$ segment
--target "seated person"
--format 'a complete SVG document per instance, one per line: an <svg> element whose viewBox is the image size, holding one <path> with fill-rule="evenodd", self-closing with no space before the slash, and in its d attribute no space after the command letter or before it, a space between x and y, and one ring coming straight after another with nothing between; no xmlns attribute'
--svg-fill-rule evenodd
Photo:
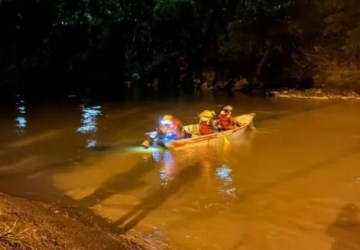
<svg viewBox="0 0 360 250"><path fill-rule="evenodd" d="M213 111L205 110L198 116L200 117L199 124L199 131L201 135L205 135L214 133L216 131L213 125L214 120L213 119L215 115L215 112Z"/></svg>
<svg viewBox="0 0 360 250"><path fill-rule="evenodd" d="M191 134L188 133L184 130L180 120L175 118L171 115L165 115L161 121L160 122L160 126L153 132L148 135L148 139L144 141L141 145L147 148L151 146L153 144L154 140L159 139L162 144L166 141L176 140L186 138L190 138Z"/></svg>
<svg viewBox="0 0 360 250"><path fill-rule="evenodd" d="M165 115L161 121L160 126L157 132L159 136L163 136L170 140L176 140L180 139L185 138L186 135L181 122L179 119L175 118L171 115Z"/></svg>
<svg viewBox="0 0 360 250"><path fill-rule="evenodd" d="M240 124L233 118L232 113L233 109L232 106L231 106L228 105L223 108L218 117L218 123L221 130L228 130L233 129Z"/></svg>

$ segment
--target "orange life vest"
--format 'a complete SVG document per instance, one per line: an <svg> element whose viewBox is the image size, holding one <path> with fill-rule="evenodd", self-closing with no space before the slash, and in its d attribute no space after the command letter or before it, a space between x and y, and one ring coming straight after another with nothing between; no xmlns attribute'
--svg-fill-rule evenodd
<svg viewBox="0 0 360 250"><path fill-rule="evenodd" d="M200 119L199 126L199 131L201 135L203 135L210 134L215 132L213 127L212 124L212 119L206 120L204 119Z"/></svg>
<svg viewBox="0 0 360 250"><path fill-rule="evenodd" d="M222 129L228 130L233 128L232 114L231 113L227 114L226 114L222 112L221 112L218 117L219 121L219 124Z"/></svg>

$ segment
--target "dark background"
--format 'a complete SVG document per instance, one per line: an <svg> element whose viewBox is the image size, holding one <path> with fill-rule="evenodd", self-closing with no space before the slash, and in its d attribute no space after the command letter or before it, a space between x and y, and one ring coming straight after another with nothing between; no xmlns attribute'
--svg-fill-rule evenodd
<svg viewBox="0 0 360 250"><path fill-rule="evenodd" d="M3 102L19 93L35 100L85 93L116 99L126 98L134 88L141 94L153 90L153 82L158 81L156 92L158 97L193 93L195 81L204 82L203 72L213 71L216 75L213 84L223 81L232 83L240 77L247 78L249 83L243 91L257 89L325 87L333 88L358 89L360 72L357 65L360 53L360 1L350 0L208 0L77 0L0 0L0 97Z"/></svg>

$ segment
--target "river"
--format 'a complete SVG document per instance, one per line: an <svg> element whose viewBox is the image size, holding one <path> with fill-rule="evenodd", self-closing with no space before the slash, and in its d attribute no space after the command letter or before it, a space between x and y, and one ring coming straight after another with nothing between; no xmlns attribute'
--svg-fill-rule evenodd
<svg viewBox="0 0 360 250"><path fill-rule="evenodd" d="M19 96L17 102L7 107L0 107L0 191L27 198L83 209L127 230L135 230L149 237L161 238L175 249L301 250L305 249L328 250L360 249L360 223L358 215L360 204L360 101L269 99L240 96L230 99L223 98L211 99L145 102L141 103L101 103L87 100L59 105L29 105ZM142 141L144 132L153 129L162 115L172 113L185 123L197 123L196 114L205 109L219 110L223 104L232 104L237 114L256 112L255 131L249 131L240 139L226 145L221 142L213 146L175 152L143 149L137 145Z"/></svg>

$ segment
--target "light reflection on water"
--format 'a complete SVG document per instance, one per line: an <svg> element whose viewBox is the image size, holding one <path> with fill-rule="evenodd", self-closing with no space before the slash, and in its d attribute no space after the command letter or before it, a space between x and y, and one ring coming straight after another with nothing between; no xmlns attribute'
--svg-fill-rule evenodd
<svg viewBox="0 0 360 250"><path fill-rule="evenodd" d="M82 126L77 129L77 132L79 132L83 134L90 134L90 138L87 140L87 144L86 147L89 148L95 147L97 144L96 133L98 129L97 126L97 122L98 118L102 113L101 109L103 108L99 105L93 106L86 107L88 106L82 105L81 104L82 113L82 117L81 122Z"/></svg>
<svg viewBox="0 0 360 250"><path fill-rule="evenodd" d="M15 125L18 129L16 130L20 133L24 133L26 131L24 130L26 127L28 122L25 116L26 112L25 101L21 99L16 102L16 103L18 114L18 115L15 119ZM18 97L20 97L19 95Z"/></svg>
<svg viewBox="0 0 360 250"><path fill-rule="evenodd" d="M152 154L153 158L157 163L161 163L162 159L161 152L157 151L153 151Z"/></svg>
<svg viewBox="0 0 360 250"><path fill-rule="evenodd" d="M218 179L218 183L215 188L218 189L221 196L230 197L235 197L236 193L236 190L232 173L233 172L231 168L228 164L224 164L217 168L212 168L211 160L207 157L199 158L202 163L202 171L205 178L209 181L213 178ZM166 150L164 151L152 151L151 154L154 161L158 163L160 168L159 170L159 174L161 186L166 187L175 180L177 173L183 164L184 158L180 162L176 155L172 155L171 151ZM192 157L188 156L188 160L193 161L193 153Z"/></svg>
<svg viewBox="0 0 360 250"><path fill-rule="evenodd" d="M27 121L25 117L16 117L16 126L19 128L25 128L27 124Z"/></svg>
<svg viewBox="0 0 360 250"><path fill-rule="evenodd" d="M222 183L221 192L227 194L225 195L233 196L235 195L236 189L235 187L232 187L233 179L231 176L232 170L229 166L225 165L222 166L216 169L216 175L219 180L221 180Z"/></svg>
<svg viewBox="0 0 360 250"><path fill-rule="evenodd" d="M175 164L174 159L170 151L167 150L163 152L159 151L153 151L152 154L153 159L161 166L159 171L160 175L160 180L161 186L167 186L170 182L174 180L175 176Z"/></svg>
<svg viewBox="0 0 360 250"><path fill-rule="evenodd" d="M87 145L88 148L95 147L97 142L95 141L97 140L88 140Z"/></svg>

